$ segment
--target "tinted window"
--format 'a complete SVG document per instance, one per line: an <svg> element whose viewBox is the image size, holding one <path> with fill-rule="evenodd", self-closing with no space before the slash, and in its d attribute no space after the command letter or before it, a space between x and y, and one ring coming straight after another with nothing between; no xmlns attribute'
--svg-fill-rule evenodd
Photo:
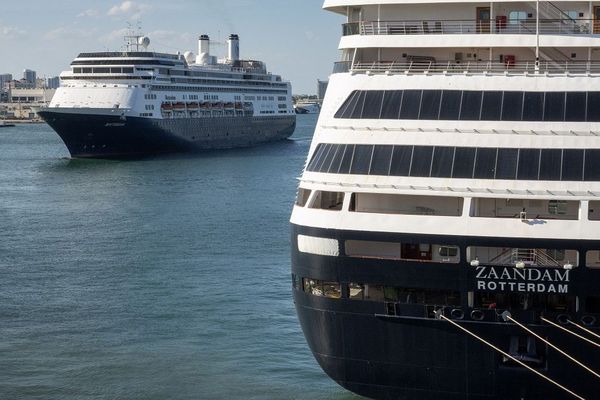
<svg viewBox="0 0 600 400"><path fill-rule="evenodd" d="M390 175L395 176L408 176L409 171L412 157L412 146L394 146L392 157L392 161L390 171Z"/></svg>
<svg viewBox="0 0 600 400"><path fill-rule="evenodd" d="M383 99L382 109L381 114L381 119L398 119L400 106L401 104L403 91L385 91Z"/></svg>
<svg viewBox="0 0 600 400"><path fill-rule="evenodd" d="M484 92L483 98L483 102L481 116L481 120L500 120L503 93L498 91L496 92Z"/></svg>
<svg viewBox="0 0 600 400"><path fill-rule="evenodd" d="M519 152L519 158L517 174L517 179L530 180L538 180L539 166L540 149L521 149Z"/></svg>
<svg viewBox="0 0 600 400"><path fill-rule="evenodd" d="M415 146L413 154L412 162L410 172L410 176L423 177L428 177L430 173L431 164L433 149L433 147L429 146Z"/></svg>
<svg viewBox="0 0 600 400"><path fill-rule="evenodd" d="M370 167L371 158L373 150L373 145L355 145L355 149L350 172L352 174L368 174Z"/></svg>
<svg viewBox="0 0 600 400"><path fill-rule="evenodd" d="M319 159L315 164L314 167L314 171L316 172L320 172L323 165L328 156L331 151L332 147L334 147L334 145L330 144L325 144L323 150L322 155Z"/></svg>
<svg viewBox="0 0 600 400"><path fill-rule="evenodd" d="M562 176L562 181L581 181L583 172L583 157L584 151L577 149L563 149Z"/></svg>
<svg viewBox="0 0 600 400"><path fill-rule="evenodd" d="M454 156L454 147L436 147L434 151L431 173L430 177L448 177L451 170Z"/></svg>
<svg viewBox="0 0 600 400"><path fill-rule="evenodd" d="M502 115L502 120L507 121L520 121L522 118L523 92L504 92L503 104Z"/></svg>
<svg viewBox="0 0 600 400"><path fill-rule="evenodd" d="M400 114L400 119L418 119L420 105L421 99L421 90L405 90L404 92Z"/></svg>
<svg viewBox="0 0 600 400"><path fill-rule="evenodd" d="M587 92L567 92L566 103L565 117L565 121L586 121L586 104Z"/></svg>
<svg viewBox="0 0 600 400"><path fill-rule="evenodd" d="M337 144L333 144L330 149L319 169L319 172L328 172L332 163L332 161L341 146Z"/></svg>
<svg viewBox="0 0 600 400"><path fill-rule="evenodd" d="M526 92L524 96L523 114L522 119L525 121L543 121L544 99L544 92Z"/></svg>
<svg viewBox="0 0 600 400"><path fill-rule="evenodd" d="M496 179L515 179L516 173L518 150L516 149L498 149L496 168Z"/></svg>
<svg viewBox="0 0 600 400"><path fill-rule="evenodd" d="M349 173L354 151L354 145L346 145L346 147L342 160L340 167L339 172L345 174Z"/></svg>
<svg viewBox="0 0 600 400"><path fill-rule="evenodd" d="M442 96L439 120L458 120L459 116L461 103L462 93L461 91L443 91Z"/></svg>
<svg viewBox="0 0 600 400"><path fill-rule="evenodd" d="M562 153L562 149L542 149L541 152L540 164L539 179L542 180L560 180L561 174Z"/></svg>
<svg viewBox="0 0 600 400"><path fill-rule="evenodd" d="M565 92L547 92L545 97L544 116L544 121L564 121Z"/></svg>
<svg viewBox="0 0 600 400"><path fill-rule="evenodd" d="M315 166L323 156L323 149L324 151L326 145L322 144L319 144L316 149L314 153L312 158L307 167L307 170L311 171L315 171Z"/></svg>
<svg viewBox="0 0 600 400"><path fill-rule="evenodd" d="M367 91L363 108L362 117L364 119L379 119L381 110L383 95L384 91Z"/></svg>
<svg viewBox="0 0 600 400"><path fill-rule="evenodd" d="M452 177L457 178L472 178L473 174L474 163L476 148L460 148L456 148L454 160L453 170Z"/></svg>
<svg viewBox="0 0 600 400"><path fill-rule="evenodd" d="M355 96L357 95L358 91L353 91L342 105L337 112L334 117L337 118L342 118L342 117L349 106L352 102L352 101L356 101Z"/></svg>
<svg viewBox="0 0 600 400"><path fill-rule="evenodd" d="M497 149L493 148L478 148L477 151L476 157L474 174L474 178L481 179L494 179L495 173L495 169Z"/></svg>
<svg viewBox="0 0 600 400"><path fill-rule="evenodd" d="M357 97L357 101L353 110L352 110L350 118L355 119L359 119L361 118L364 102L364 100L366 96L366 92L364 91L360 91L358 96Z"/></svg>
<svg viewBox="0 0 600 400"><path fill-rule="evenodd" d="M372 160L369 175L383 175L387 176L389 172L391 160L392 150L392 146L376 145L374 148L373 156Z"/></svg>
<svg viewBox="0 0 600 400"><path fill-rule="evenodd" d="M585 162L584 179L587 181L600 181L600 150L596 149L590 150L589 149L585 151Z"/></svg>
<svg viewBox="0 0 600 400"><path fill-rule="evenodd" d="M441 96L441 91L435 90L425 90L422 95L421 108L420 112L419 119L424 120L438 120Z"/></svg>
<svg viewBox="0 0 600 400"><path fill-rule="evenodd" d="M326 172L333 173L337 173L339 170L345 152L346 146L347 145L337 145L338 148L332 161L329 170Z"/></svg>
<svg viewBox="0 0 600 400"><path fill-rule="evenodd" d="M587 102L587 120L591 122L600 122L600 92L589 92Z"/></svg>
<svg viewBox="0 0 600 400"><path fill-rule="evenodd" d="M464 91L463 93L460 117L461 120L479 120L481 108L482 92L478 91Z"/></svg>

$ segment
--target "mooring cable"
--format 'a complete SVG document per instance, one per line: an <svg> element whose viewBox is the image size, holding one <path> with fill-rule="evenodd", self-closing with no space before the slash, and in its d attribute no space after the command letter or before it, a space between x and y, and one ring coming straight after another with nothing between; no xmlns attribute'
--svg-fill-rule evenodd
<svg viewBox="0 0 600 400"><path fill-rule="evenodd" d="M463 331L469 335L480 341L498 352L504 356L519 364L540 377L566 392L572 395L572 396L581 400L585 400L586 399L577 394L555 381L519 360L507 353L500 349L494 345L453 321L444 316L442 313L438 313L438 317L450 323Z"/></svg>
<svg viewBox="0 0 600 400"><path fill-rule="evenodd" d="M573 325L587 333L591 335L600 339L600 335L595 333L588 329L582 326L581 326L574 322L570 320L567 320L567 322Z"/></svg>
<svg viewBox="0 0 600 400"><path fill-rule="evenodd" d="M574 336L578 337L578 338L587 342L595 346L600 348L600 344L597 343L589 339L569 330L564 327L557 324L541 316L541 320L554 326Z"/></svg>

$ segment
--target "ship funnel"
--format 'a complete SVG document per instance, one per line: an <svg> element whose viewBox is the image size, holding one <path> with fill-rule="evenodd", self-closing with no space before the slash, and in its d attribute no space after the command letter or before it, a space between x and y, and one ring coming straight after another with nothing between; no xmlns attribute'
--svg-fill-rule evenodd
<svg viewBox="0 0 600 400"><path fill-rule="evenodd" d="M209 55L210 51L210 40L208 35L201 35L199 38L199 49L198 54L200 55L204 53L208 55Z"/></svg>
<svg viewBox="0 0 600 400"><path fill-rule="evenodd" d="M232 34L229 36L228 43L228 61L230 62L234 62L239 60L240 58L239 41L239 36L236 34Z"/></svg>

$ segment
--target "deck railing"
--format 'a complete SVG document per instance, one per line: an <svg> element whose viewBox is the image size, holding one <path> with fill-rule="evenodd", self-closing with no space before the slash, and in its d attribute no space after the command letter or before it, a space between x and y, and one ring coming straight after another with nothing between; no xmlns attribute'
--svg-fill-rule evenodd
<svg viewBox="0 0 600 400"><path fill-rule="evenodd" d="M362 21L343 24L343 35L417 35L440 34L536 34L536 20L528 19L529 20L506 21L482 20L417 20L395 21ZM600 33L600 21L586 19L541 19L539 26L539 34L579 35L589 35L593 33Z"/></svg>

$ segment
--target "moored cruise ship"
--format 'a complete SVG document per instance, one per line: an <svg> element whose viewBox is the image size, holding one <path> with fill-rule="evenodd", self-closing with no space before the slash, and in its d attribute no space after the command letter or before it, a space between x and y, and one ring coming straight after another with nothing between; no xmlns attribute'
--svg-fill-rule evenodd
<svg viewBox="0 0 600 400"><path fill-rule="evenodd" d="M207 34L200 36L198 57L191 52L183 54L167 54L148 51L149 37L129 35L127 50L122 52L81 53L71 64L71 69L60 74L61 85L48 107L41 109L38 113L62 138L73 158L128 158L163 153L248 146L287 138L294 132L296 122L290 83L282 80L281 76L270 74L262 61L240 59L239 36L231 34L228 41L228 57L222 60L210 54L210 40Z"/></svg>
<svg viewBox="0 0 600 400"><path fill-rule="evenodd" d="M325 372L341 386L373 399L440 400L501 400L596 399L600 387L600 1L506 1L325 0L324 9L345 16L340 44L343 59L334 66L291 217L293 294L300 323L312 353Z"/></svg>

